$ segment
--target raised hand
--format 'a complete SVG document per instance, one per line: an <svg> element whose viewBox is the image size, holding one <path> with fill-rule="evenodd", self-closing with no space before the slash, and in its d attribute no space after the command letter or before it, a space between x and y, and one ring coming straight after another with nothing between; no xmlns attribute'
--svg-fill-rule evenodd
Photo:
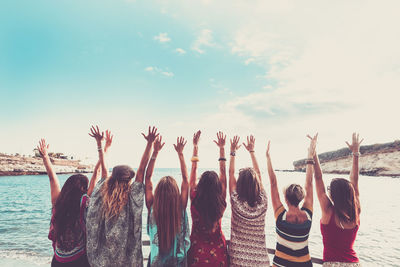
<svg viewBox="0 0 400 267"><path fill-rule="evenodd" d="M246 149L250 152L254 152L255 143L255 139L253 135L249 135L251 136L247 136L247 146L244 142L243 144Z"/></svg>
<svg viewBox="0 0 400 267"><path fill-rule="evenodd" d="M309 159L313 159L314 155L315 157L316 151L316 147L317 143L318 133L313 136L315 137L312 137L309 135L306 136L311 140L310 145L308 149L308 157Z"/></svg>
<svg viewBox="0 0 400 267"><path fill-rule="evenodd" d="M148 133L147 137L143 132L142 134L147 141L151 143L153 143L155 140L159 135L159 133L157 133L157 127L156 129L153 125L152 129L149 125Z"/></svg>
<svg viewBox="0 0 400 267"><path fill-rule="evenodd" d="M346 143L353 154L359 153L360 145L364 139L359 140L359 134L358 134L354 132L352 136L352 142L351 146L346 140Z"/></svg>
<svg viewBox="0 0 400 267"><path fill-rule="evenodd" d="M98 126L95 126L97 127L91 126L89 135L94 138L96 139L97 143L101 143L102 139L103 141L104 136L104 132L101 132L101 134Z"/></svg>
<svg viewBox="0 0 400 267"><path fill-rule="evenodd" d="M220 131L217 134L217 140L214 140L214 144L215 142L219 148L223 148L225 145L226 139L226 135L222 134L224 133Z"/></svg>
<svg viewBox="0 0 400 267"><path fill-rule="evenodd" d="M184 147L186 144L187 143L183 137L177 137L177 142L176 146L174 143L174 146L175 150L179 153L177 154L182 154L183 152Z"/></svg>
<svg viewBox="0 0 400 267"><path fill-rule="evenodd" d="M43 157L47 157L48 155L49 144L46 144L46 143L45 139L41 139L39 142L39 146L38 144L37 149L38 149L41 156Z"/></svg>
<svg viewBox="0 0 400 267"><path fill-rule="evenodd" d="M266 155L268 159L270 156L270 141L269 139L267 146Z"/></svg>
<svg viewBox="0 0 400 267"><path fill-rule="evenodd" d="M162 136L158 136L155 141L154 144L154 150L155 152L159 152L163 147L165 143L166 142L162 142Z"/></svg>
<svg viewBox="0 0 400 267"><path fill-rule="evenodd" d="M105 143L105 150L106 150L112 145L113 137L113 136L109 130L106 130Z"/></svg>
<svg viewBox="0 0 400 267"><path fill-rule="evenodd" d="M230 139L231 147L231 152L233 152L237 151L240 147L242 145L238 145L239 141L240 141L240 137L236 135L236 137L235 135L233 139L234 140Z"/></svg>
<svg viewBox="0 0 400 267"><path fill-rule="evenodd" d="M200 138L201 132L200 130L196 132L193 136L193 145L196 146L197 146Z"/></svg>

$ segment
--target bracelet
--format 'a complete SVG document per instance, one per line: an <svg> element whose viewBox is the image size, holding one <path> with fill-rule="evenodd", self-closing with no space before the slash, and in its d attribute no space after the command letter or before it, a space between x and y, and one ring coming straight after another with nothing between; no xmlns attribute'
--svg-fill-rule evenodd
<svg viewBox="0 0 400 267"><path fill-rule="evenodd" d="M157 157L156 156L152 156L151 159L152 160L156 160Z"/></svg>
<svg viewBox="0 0 400 267"><path fill-rule="evenodd" d="M102 147L101 146L97 148L98 151L102 151Z"/></svg>
<svg viewBox="0 0 400 267"><path fill-rule="evenodd" d="M192 162L198 162L199 161L199 157L195 156L194 155L191 159Z"/></svg>
<svg viewBox="0 0 400 267"><path fill-rule="evenodd" d="M236 155L235 151L231 151L230 154L232 156L236 156Z"/></svg>
<svg viewBox="0 0 400 267"><path fill-rule="evenodd" d="M353 153L352 151L352 155L355 156L360 156L360 152Z"/></svg>
<svg viewBox="0 0 400 267"><path fill-rule="evenodd" d="M310 164L315 165L315 161L313 160L308 159L307 161L306 159L306 164Z"/></svg>
<svg viewBox="0 0 400 267"><path fill-rule="evenodd" d="M256 151L252 150L248 152L253 153Z"/></svg>
<svg viewBox="0 0 400 267"><path fill-rule="evenodd" d="M225 157L221 157L217 160L220 161L226 161L226 158Z"/></svg>

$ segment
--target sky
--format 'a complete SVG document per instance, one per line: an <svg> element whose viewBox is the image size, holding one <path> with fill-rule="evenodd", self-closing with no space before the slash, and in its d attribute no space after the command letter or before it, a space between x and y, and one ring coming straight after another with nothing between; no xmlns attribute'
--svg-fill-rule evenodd
<svg viewBox="0 0 400 267"><path fill-rule="evenodd" d="M400 1L298 1L242 0L157 1L109 0L85 1L1 0L0 8L0 152L30 154L40 138L44 137L50 143L51 151L66 153L90 162L96 161L96 143L87 134L92 124L98 124L102 130L109 129L116 135L108 159L110 165L127 164L137 168L146 143L141 135L150 124L158 127L166 143L158 158L157 167L179 167L178 159L172 145L178 135L189 139L185 152L188 166L192 148L191 141L194 132L199 129L203 132L200 143L200 167L216 168L219 155L217 147L213 142L217 131L224 131L229 138L238 133L243 141L249 133L256 136L256 153L261 165L265 165L265 152L267 141L271 139L271 154L275 168L291 169L293 161L306 157L308 141L305 135L319 133L318 153L343 148L354 131L360 132L365 144L383 143L399 139L400 33ZM250 158L242 147L238 153L237 160L240 167L250 165Z"/></svg>

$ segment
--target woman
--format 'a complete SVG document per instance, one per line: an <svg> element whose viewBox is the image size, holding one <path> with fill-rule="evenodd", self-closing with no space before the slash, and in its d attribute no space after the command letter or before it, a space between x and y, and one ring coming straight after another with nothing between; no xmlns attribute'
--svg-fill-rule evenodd
<svg viewBox="0 0 400 267"><path fill-rule="evenodd" d="M273 266L312 266L311 258L309 253L308 244L308 239L312 221L313 201L312 177L315 151L317 139L317 134L311 140L310 146L308 150L308 155L306 171L305 194L302 187L297 184L290 184L284 191L285 200L288 210L282 205L279 194L276 176L272 166L270 154L270 142L268 142L267 150L266 154L268 171L270 182L272 203L274 211L276 222L277 242L275 255L273 261ZM300 210L299 204L304 198L304 202Z"/></svg>
<svg viewBox="0 0 400 267"><path fill-rule="evenodd" d="M201 132L199 131L194 135L193 142L194 147L193 151L191 175L189 184L190 188L191 210L192 221L193 223L191 237L190 235L191 246L188 252L188 262L190 266L228 266L228 262L226 241L221 229L221 219L226 207L226 171L225 164L226 160L224 147L226 138L222 132L217 133L217 141L214 141L219 148L219 162L220 172L219 176L215 171L207 171L202 174L197 185L196 184L198 153L198 144Z"/></svg>
<svg viewBox="0 0 400 267"><path fill-rule="evenodd" d="M179 158L182 176L181 194L174 178L170 176L166 176L162 178L157 185L154 195L153 194L151 178L153 173L156 159L159 152L164 145L160 136L154 143L154 150L146 172L145 184L146 188L146 206L148 210L148 218L147 231L150 238L150 251L148 266L187 266L187 251L190 245L190 241L188 240L189 232L188 218L186 212L186 207L188 199L188 175L184 158L183 151L186 141L181 137L177 139L177 144L174 146Z"/></svg>
<svg viewBox="0 0 400 267"><path fill-rule="evenodd" d="M359 216L361 211L359 197L359 188L358 188L360 145L363 140L359 141L359 134L353 133L351 146L347 141L346 143L352 152L353 161L350 176L350 181L342 178L337 178L332 180L327 190L330 192L329 197L326 193L318 157L316 154L314 155L315 167L315 173L316 189L322 212L321 225L321 230L324 248L323 255L324 266L361 266L356 253L353 248L354 243L356 238L360 223L360 218Z"/></svg>
<svg viewBox="0 0 400 267"><path fill-rule="evenodd" d="M87 251L89 262L92 267L101 266L143 266L142 243L141 229L142 227L142 216L144 192L143 178L145 169L149 159L152 146L155 139L158 136L156 127L149 128L148 135L142 134L147 141L147 144L138 169L135 181L132 181L136 173L129 166L123 165L117 166L113 168L111 176L108 177L107 170L102 150L102 135L97 128L93 130L92 135L97 141L102 170L102 177L93 192L88 209L87 220Z"/></svg>
<svg viewBox="0 0 400 267"><path fill-rule="evenodd" d="M39 143L38 149L42 157L44 165L48 174L50 182L52 209L52 215L49 234L48 237L52 242L54 253L51 266L89 266L86 251L86 233L85 220L84 216L88 199L97 180L99 164L96 165L93 175L90 181L89 190L88 187L88 179L85 175L79 174L73 175L68 178L64 184L61 190L58 178L54 170L48 154L49 145L42 138ZM112 138L107 130L107 136L109 144L107 148L111 145Z"/></svg>
<svg viewBox="0 0 400 267"><path fill-rule="evenodd" d="M247 145L243 143L246 149L249 151L254 168L247 168L239 170L239 177L237 182L235 176L235 161L236 151L240 148L239 141L239 137L235 136L231 144L230 162L229 171L229 187L230 191L232 212L231 219L231 240L229 248L230 266L270 266L269 261L265 238L265 217L267 209L267 196L262 184L261 175L255 155L254 150L255 140L253 136L247 137Z"/></svg>

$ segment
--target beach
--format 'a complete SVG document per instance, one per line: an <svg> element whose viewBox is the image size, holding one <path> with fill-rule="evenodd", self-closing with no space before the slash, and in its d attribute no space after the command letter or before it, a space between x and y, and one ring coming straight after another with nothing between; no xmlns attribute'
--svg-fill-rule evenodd
<svg viewBox="0 0 400 267"><path fill-rule="evenodd" d="M0 177L0 266L50 266L52 254L51 242L47 238L51 213L50 193L48 177L44 175L34 176ZM360 190L362 210L360 231L356 240L355 247L363 266L377 266L377 262L382 266L397 266L400 261L400 251L395 245L400 234L400 218L391 212L400 209L400 196L397 191L400 186L400 178L360 176ZM310 252L312 257L322 258L322 242L319 226L320 211L319 204L315 194L314 199L314 208L313 223L310 235L309 244ZM277 172L278 183L280 190L290 183L304 184L305 174L298 172ZM271 201L269 197L266 222L266 235L267 247L275 249L275 229ZM156 169L153 176L155 184L162 176L171 175L176 178L179 184L181 178L180 170L176 168ZM222 220L222 227L226 238L230 239L230 206L228 197L227 201L228 205ZM149 240L146 233L147 211L144 205L142 223L142 240ZM263 181L268 197L269 189L265 170L262 171ZM327 183L332 177L340 177L340 175L327 174L323 176ZM61 185L70 175L59 175ZM143 256L148 257L148 247L143 247Z"/></svg>

